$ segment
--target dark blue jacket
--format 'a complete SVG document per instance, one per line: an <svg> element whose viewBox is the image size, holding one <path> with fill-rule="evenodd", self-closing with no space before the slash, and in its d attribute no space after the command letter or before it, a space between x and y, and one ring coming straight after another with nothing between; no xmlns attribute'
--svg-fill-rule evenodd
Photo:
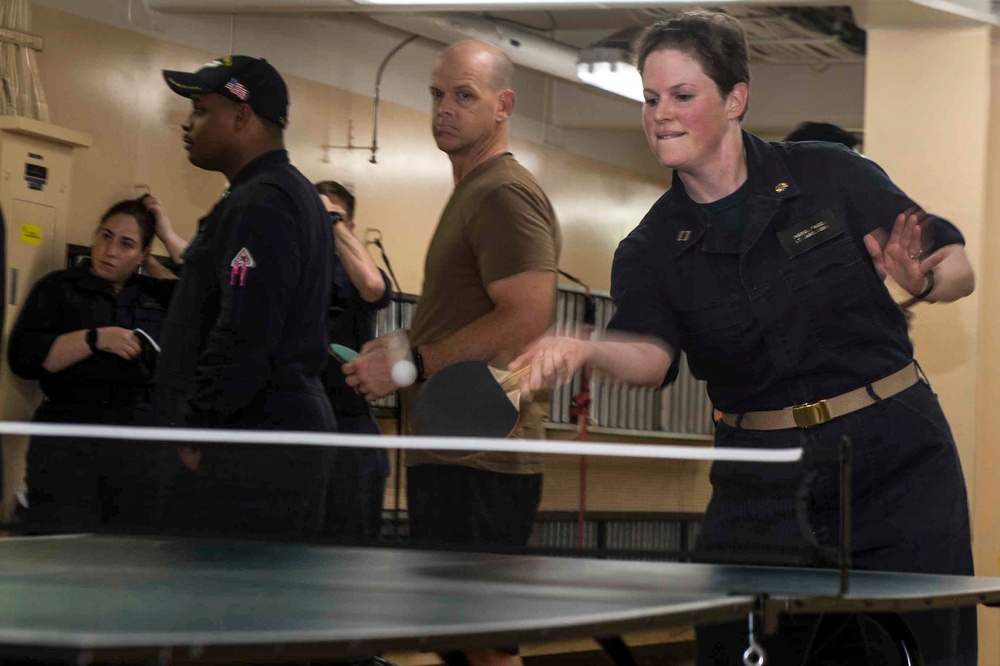
<svg viewBox="0 0 1000 666"><path fill-rule="evenodd" d="M678 355L685 351L694 376L707 381L713 405L725 412L777 409L838 395L888 375L906 365L914 355L905 318L876 272L862 237L879 228L889 233L897 215L916 205L874 162L841 146L822 142L768 143L744 131L749 183L741 236L710 220L702 206L690 200L679 177L616 251L612 272L612 295L618 308L609 328L656 336L669 343ZM959 231L947 221L937 217L926 229L925 246L933 249L964 241ZM818 222L826 226L807 249L787 250L781 238L807 231ZM676 358L667 380L677 377Z"/></svg>
<svg viewBox="0 0 1000 666"><path fill-rule="evenodd" d="M158 406L165 424L324 430L335 428L320 377L327 360L326 312L333 273L334 250L329 219L311 183L289 161L285 150L265 153L242 169L233 179L226 194L199 223L197 235L185 252L183 274L164 325L162 351L156 377Z"/></svg>
<svg viewBox="0 0 1000 666"><path fill-rule="evenodd" d="M348 274L339 257L335 257L335 269L328 312L329 340L357 351L366 343L374 339L378 311L388 306L392 299L393 291L387 276L380 270L385 286L383 297L372 303L365 301L352 283ZM326 389L337 416L360 416L371 414L367 400L347 385L339 361L332 360L328 365L325 375Z"/></svg>
<svg viewBox="0 0 1000 666"><path fill-rule="evenodd" d="M81 414L72 408L62 420L77 420L89 422L100 416L100 410L94 413L95 405L127 407L151 402L152 368L147 367L138 359L126 360L116 355L100 351L56 373L46 371L43 364L56 338L67 332L112 326L130 329L141 328L155 340L160 339L161 326L176 284L176 280L157 280L144 275L134 275L124 286L121 292L116 292L108 282L90 272L88 264L47 274L34 285L11 332L8 349L8 361L13 372L24 379L39 380L41 389L50 403L69 407L79 405Z"/></svg>

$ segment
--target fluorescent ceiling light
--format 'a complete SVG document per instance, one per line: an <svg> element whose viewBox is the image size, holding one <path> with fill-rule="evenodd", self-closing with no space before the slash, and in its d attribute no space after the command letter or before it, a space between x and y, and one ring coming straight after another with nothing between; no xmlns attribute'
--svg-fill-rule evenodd
<svg viewBox="0 0 1000 666"><path fill-rule="evenodd" d="M633 65L622 62L580 62L577 66L577 75L580 80L586 83L602 89L640 102L644 101L641 76L638 71Z"/></svg>

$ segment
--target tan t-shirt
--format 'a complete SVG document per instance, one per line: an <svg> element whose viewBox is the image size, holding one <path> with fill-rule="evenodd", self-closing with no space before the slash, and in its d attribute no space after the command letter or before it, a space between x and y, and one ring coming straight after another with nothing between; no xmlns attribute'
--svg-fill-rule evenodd
<svg viewBox="0 0 1000 666"><path fill-rule="evenodd" d="M494 305L485 288L493 282L526 271L557 270L561 243L561 234L552 206L532 175L507 152L478 166L458 183L440 219L426 256L423 287L409 332L410 344L415 346L435 343L493 310ZM459 464L489 471L508 473L538 473L542 471L542 456L538 454L484 452L458 461L441 457L431 452L410 450L407 454L407 465L434 463ZM541 438L544 405L522 405L522 416L515 436ZM402 392L405 419L415 390Z"/></svg>

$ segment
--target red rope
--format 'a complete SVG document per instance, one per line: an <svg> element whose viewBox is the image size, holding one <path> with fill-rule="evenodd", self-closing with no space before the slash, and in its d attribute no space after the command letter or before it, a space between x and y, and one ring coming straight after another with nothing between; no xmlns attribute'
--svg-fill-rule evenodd
<svg viewBox="0 0 1000 666"><path fill-rule="evenodd" d="M581 371L581 390L573 396L570 409L570 417L576 420L579 441L587 442L589 438L589 415L591 403L590 384L590 367L584 366ZM588 461L586 456L580 456L579 494L577 524L577 547L582 550L585 545L586 506L588 471ZM593 328L589 326L580 332L584 336L589 337ZM587 301L591 299L590 289L585 287L585 294Z"/></svg>

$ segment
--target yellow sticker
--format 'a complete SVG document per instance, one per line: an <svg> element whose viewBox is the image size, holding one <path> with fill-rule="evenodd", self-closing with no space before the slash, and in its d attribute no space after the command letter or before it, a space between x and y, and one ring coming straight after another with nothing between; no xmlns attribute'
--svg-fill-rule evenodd
<svg viewBox="0 0 1000 666"><path fill-rule="evenodd" d="M21 229L20 240L25 243L35 245L41 244L43 236L41 227L37 225L26 224L22 224Z"/></svg>

